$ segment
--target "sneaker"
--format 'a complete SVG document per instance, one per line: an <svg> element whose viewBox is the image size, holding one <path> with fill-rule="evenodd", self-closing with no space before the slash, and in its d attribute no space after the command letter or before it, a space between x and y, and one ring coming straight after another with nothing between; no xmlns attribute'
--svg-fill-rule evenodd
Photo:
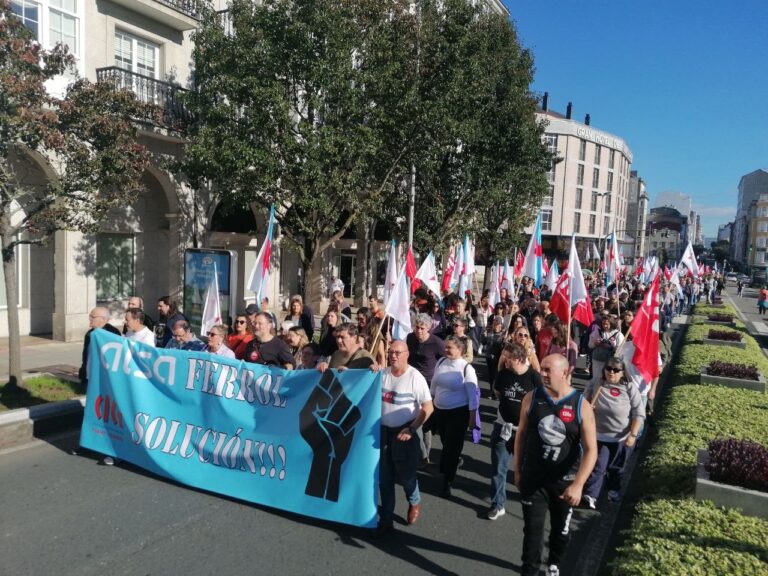
<svg viewBox="0 0 768 576"><path fill-rule="evenodd" d="M552 564L554 565L550 565L547 569L546 576L560 576L559 566Z"/></svg>
<svg viewBox="0 0 768 576"><path fill-rule="evenodd" d="M616 502L620 500L621 498L620 492L615 490L612 490L608 491L607 496L608 500L612 502Z"/></svg>
<svg viewBox="0 0 768 576"><path fill-rule="evenodd" d="M505 508L502 507L498 508L494 507L488 512L487 516L489 520L495 520L502 516L506 514Z"/></svg>
<svg viewBox="0 0 768 576"><path fill-rule="evenodd" d="M110 456L106 456L102 458L101 463L102 465L109 466L114 466L115 462L114 458Z"/></svg>
<svg viewBox="0 0 768 576"><path fill-rule="evenodd" d="M589 509L594 510L596 509L596 499L591 496L585 495L584 494L583 499L586 503L586 505Z"/></svg>

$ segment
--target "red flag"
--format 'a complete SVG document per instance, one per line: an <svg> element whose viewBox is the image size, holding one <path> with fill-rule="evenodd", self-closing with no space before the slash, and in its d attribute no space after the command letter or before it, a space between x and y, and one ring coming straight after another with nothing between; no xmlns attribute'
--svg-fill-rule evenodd
<svg viewBox="0 0 768 576"><path fill-rule="evenodd" d="M591 325L594 320L590 299L585 284L581 265L579 260L575 242L575 236L572 240L567 270L571 275L572 280L570 287L570 306L576 306L573 310L573 319L586 326Z"/></svg>
<svg viewBox="0 0 768 576"><path fill-rule="evenodd" d="M645 295L631 327L632 340L635 346L635 350L632 361L646 382L650 383L652 379L659 375L658 359L659 355L659 290L660 284L659 275L657 274Z"/></svg>
<svg viewBox="0 0 768 576"><path fill-rule="evenodd" d="M670 281L673 275L673 272L665 265L663 272L666 280L668 282Z"/></svg>
<svg viewBox="0 0 768 576"><path fill-rule="evenodd" d="M522 251L518 248L515 258L514 271L514 277L519 278L522 274L524 263L524 257Z"/></svg>
<svg viewBox="0 0 768 576"><path fill-rule="evenodd" d="M560 275L550 301L550 308L551 312L557 315L564 324L568 324L570 320L571 305L570 292L570 271L566 271Z"/></svg>
<svg viewBox="0 0 768 576"><path fill-rule="evenodd" d="M441 290L446 294L450 288L450 283L453 273L455 265L455 256L453 248L452 248L447 261L445 269L443 275L441 286Z"/></svg>
<svg viewBox="0 0 768 576"><path fill-rule="evenodd" d="M635 276L639 276L643 274L644 268L644 258L640 256L637 260L636 267L634 274Z"/></svg>
<svg viewBox="0 0 768 576"><path fill-rule="evenodd" d="M405 265L405 273L410 283L410 288L412 294L418 289L421 284L420 280L416 279L417 269L411 246L409 246L406 256Z"/></svg>

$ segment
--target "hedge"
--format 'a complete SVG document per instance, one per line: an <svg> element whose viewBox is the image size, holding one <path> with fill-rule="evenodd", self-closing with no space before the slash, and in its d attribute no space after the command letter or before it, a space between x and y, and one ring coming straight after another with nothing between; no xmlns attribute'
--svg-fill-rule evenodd
<svg viewBox="0 0 768 576"><path fill-rule="evenodd" d="M755 391L734 389L718 386L683 385L674 387L670 392L665 405L661 410L656 441L649 451L643 466L645 472L643 489L646 494L658 496L681 496L692 493L695 483L696 450L707 447L711 439L726 438L749 439L768 446L768 395Z"/></svg>
<svg viewBox="0 0 768 576"><path fill-rule="evenodd" d="M763 375L768 376L768 362L754 338L746 332L739 321L735 330L744 333L745 349L702 344L702 339L714 325L696 315L690 325L669 382L673 386L659 414L654 443L648 452L642 466L642 489L647 500L637 506L631 527L610 566L615 576L649 576L659 574L674 576L768 575L768 521L742 515L738 510L718 508L709 502L698 502L691 498L694 488L697 449L705 448L715 438L749 439L768 447L768 394L753 391L699 384L700 369L715 360L756 365ZM716 308L696 306L695 314L735 313L732 307Z"/></svg>
<svg viewBox="0 0 768 576"><path fill-rule="evenodd" d="M768 523L756 518L744 516L735 511L718 508L709 502L699 502L692 499L658 500L639 504L632 525L632 538L617 549L618 557L611 565L613 572L616 576L649 576L653 575L678 576L736 576L768 576Z"/></svg>
<svg viewBox="0 0 768 576"><path fill-rule="evenodd" d="M705 304L696 304L692 313L697 316L705 316L711 314L732 314L735 318L739 318L735 308L729 304L725 304L721 307L715 307Z"/></svg>

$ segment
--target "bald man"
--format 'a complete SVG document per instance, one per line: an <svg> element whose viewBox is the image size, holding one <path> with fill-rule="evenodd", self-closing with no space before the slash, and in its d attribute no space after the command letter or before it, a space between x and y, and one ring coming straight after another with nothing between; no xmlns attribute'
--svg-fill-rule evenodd
<svg viewBox="0 0 768 576"><path fill-rule="evenodd" d="M420 514L420 495L417 477L417 472L421 457L420 443L417 431L434 411L428 384L422 374L408 363L409 350L405 342L396 340L390 346L388 353L388 367L382 371L382 396L380 481L381 513L377 532L381 534L392 531L395 502L395 484L398 480L403 486L409 505L407 517L408 524L415 524Z"/></svg>
<svg viewBox="0 0 768 576"><path fill-rule="evenodd" d="M90 339L93 330L101 328L120 336L120 331L109 323L110 314L107 308L103 307L95 307L89 314L89 329L85 336L82 354L82 363L78 373L79 378L82 383L87 386L88 378L87 368Z"/></svg>
<svg viewBox="0 0 768 576"><path fill-rule="evenodd" d="M570 364L563 355L553 354L542 359L540 372L542 385L527 394L523 400L514 451L515 482L520 491L524 522L522 565L522 576L539 575L546 513L550 513L549 557L547 562L549 575L558 575L560 562L567 546L572 508L580 503L583 487L596 462L597 450L594 414L591 405L583 399L582 393L571 387Z"/></svg>

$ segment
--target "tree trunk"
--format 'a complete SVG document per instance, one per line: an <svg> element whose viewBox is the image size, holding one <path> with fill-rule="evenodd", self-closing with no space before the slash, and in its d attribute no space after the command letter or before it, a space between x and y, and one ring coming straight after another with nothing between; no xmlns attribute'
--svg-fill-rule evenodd
<svg viewBox="0 0 768 576"><path fill-rule="evenodd" d="M18 280L16 270L16 260L13 248L8 248L14 239L12 236L2 235L3 270L5 282L9 337L9 379L5 390L17 388L22 382L22 376L20 346L20 330L18 300Z"/></svg>

